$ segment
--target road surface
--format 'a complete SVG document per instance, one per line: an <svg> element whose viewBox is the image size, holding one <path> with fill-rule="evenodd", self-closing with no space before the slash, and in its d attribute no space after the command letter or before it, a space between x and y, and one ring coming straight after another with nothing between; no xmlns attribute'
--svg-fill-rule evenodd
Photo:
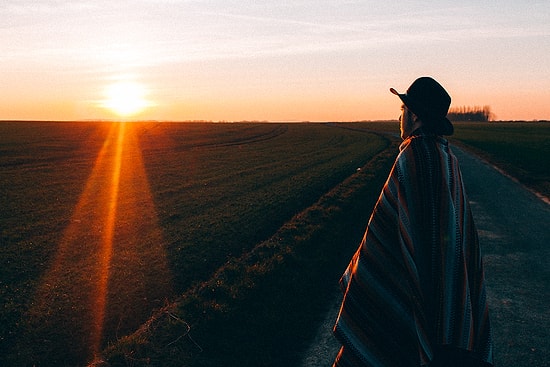
<svg viewBox="0 0 550 367"><path fill-rule="evenodd" d="M484 161L455 147L451 147L460 161L464 181L480 237L481 249L484 258L489 304L495 344L495 362L497 366L536 367L546 366L550 358L550 350L547 333L550 328L550 315L547 308L550 297L550 268L548 264L550 244L550 205L512 179L506 176ZM331 332L342 296L338 294L324 322L320 327L316 337L303 359L301 367L316 367L331 366L339 347Z"/></svg>

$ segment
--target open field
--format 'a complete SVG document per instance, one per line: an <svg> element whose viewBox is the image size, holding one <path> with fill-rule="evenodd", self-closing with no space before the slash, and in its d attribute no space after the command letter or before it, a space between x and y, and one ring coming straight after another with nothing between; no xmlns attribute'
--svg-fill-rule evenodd
<svg viewBox="0 0 550 367"><path fill-rule="evenodd" d="M83 365L94 357L106 360L110 366L220 366L296 365L333 300L339 276L359 242L375 200L397 152L398 140L337 127L347 127L399 133L396 122L349 124L191 124L151 123L129 124L91 123L0 123L0 189L2 193L0 267L0 364ZM490 139L494 127L505 128L511 124L469 125L456 124L455 141ZM523 154L522 129L497 133L525 159L536 160L535 154ZM547 136L549 124L527 124L534 135Z"/></svg>
<svg viewBox="0 0 550 367"><path fill-rule="evenodd" d="M375 135L315 124L35 123L5 123L0 123L0 188L2 196L0 266L0 352L2 364L81 365L98 355L104 347L132 332L149 319L154 309L159 309L177 298L189 304L196 289L208 284L214 274L244 256L262 256L249 254L295 215L316 202L321 196L355 172L388 146L388 140ZM286 290L273 288L269 298L255 297L258 306L275 303ZM256 271L270 273L267 259L256 265ZM237 293L249 289L259 293L267 290L250 286L233 288ZM210 350L206 359L225 357ZM278 247L273 256L282 260ZM303 327L305 334L314 321ZM168 333L165 338L178 337ZM243 299L253 294L245 292Z"/></svg>
<svg viewBox="0 0 550 367"><path fill-rule="evenodd" d="M188 356L185 365L193 366L240 365L298 365L296 355L311 339L311 318L321 323L319 310L332 304L333 299L327 297L350 256L344 254L355 249L381 184L388 171L388 165L397 149L396 144L379 159L360 173L371 172L369 177L355 175L285 226L270 240L259 245L250 255L225 266L210 280L159 313L144 328L107 351L108 361L114 365L124 365L129 359L136 365L147 365L148 359L170 361L177 366L180 360L171 361L166 355ZM501 213L479 221L484 252L487 257L489 295L495 334L496 360L498 365L535 366L544 365L545 339L537 330L546 320L544 309L538 306L545 298L537 295L545 291L544 278L547 274L542 266L542 272L533 271L535 262L540 267L539 255L545 252L532 249L545 245L539 230L528 231L529 225L537 227L544 221L529 222L519 232L511 229L522 221L509 217L501 218ZM504 207L514 207L504 198L497 198L502 186L497 190L480 186L489 182L480 177L471 189L473 193L488 191L497 196L487 205L497 213ZM395 123L343 126L371 130L395 132ZM165 335L194 337L176 346ZM187 335L181 324L182 317L197 326ZM318 361L329 364L334 355L317 356ZM483 200L477 197L476 212L481 217L487 213L478 206ZM329 324L323 327L329 331L337 313L331 310ZM284 289L275 302L270 302L277 289ZM509 293L517 287L518 279L522 279L516 295ZM503 233L496 231L503 223L507 223ZM505 263L493 259L511 259ZM517 263L518 256L522 256L526 259ZM507 244L502 248L496 245L500 242ZM385 161L386 167L379 165L380 161ZM193 341L198 340L202 350ZM234 274L247 274L241 278ZM489 125L479 129L490 129Z"/></svg>

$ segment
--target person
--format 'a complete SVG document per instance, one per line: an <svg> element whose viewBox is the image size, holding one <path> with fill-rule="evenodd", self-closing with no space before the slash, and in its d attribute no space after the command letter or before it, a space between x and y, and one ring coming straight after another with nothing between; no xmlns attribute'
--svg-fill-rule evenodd
<svg viewBox="0 0 550 367"><path fill-rule="evenodd" d="M344 296L333 332L342 345L333 366L399 366L491 366L493 362L493 347L484 280L484 274L477 233L462 180L458 162L443 136L454 134L453 124L446 118L451 99L445 89L431 77L420 77L412 83L404 95L389 89L402 100L402 113L400 120L402 143L397 157L370 218L361 243L340 280Z"/></svg>

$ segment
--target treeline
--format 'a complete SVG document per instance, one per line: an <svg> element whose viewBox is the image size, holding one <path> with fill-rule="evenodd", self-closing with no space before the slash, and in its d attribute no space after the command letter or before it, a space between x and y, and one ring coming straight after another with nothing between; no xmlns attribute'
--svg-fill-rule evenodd
<svg viewBox="0 0 550 367"><path fill-rule="evenodd" d="M481 107L477 106L472 107L468 106L459 107L451 108L447 116L450 120L455 121L462 121L483 122L487 122L493 120L493 114L491 111L490 106L485 106Z"/></svg>

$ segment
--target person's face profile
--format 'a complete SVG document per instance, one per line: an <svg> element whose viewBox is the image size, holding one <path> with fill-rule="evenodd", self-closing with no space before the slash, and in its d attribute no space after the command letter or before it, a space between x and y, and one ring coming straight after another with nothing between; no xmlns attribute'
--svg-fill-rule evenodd
<svg viewBox="0 0 550 367"><path fill-rule="evenodd" d="M399 119L400 123L400 125L401 137L404 139L409 136L412 131L410 131L412 128L414 121L413 122L412 112L403 104L401 107L401 114Z"/></svg>

